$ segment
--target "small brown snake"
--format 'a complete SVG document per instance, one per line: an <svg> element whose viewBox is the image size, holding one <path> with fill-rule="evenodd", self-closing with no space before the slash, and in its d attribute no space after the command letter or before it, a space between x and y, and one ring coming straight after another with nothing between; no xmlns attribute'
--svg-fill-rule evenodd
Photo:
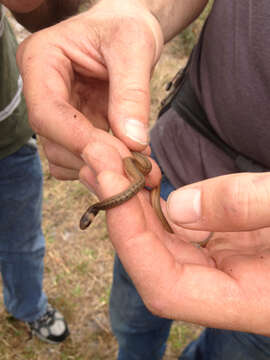
<svg viewBox="0 0 270 360"><path fill-rule="evenodd" d="M145 185L145 176L150 173L152 167L151 163L146 156L136 152L132 152L133 156L124 158L123 161L124 169L129 179L132 181L130 185L126 190L104 200L96 203L90 206L85 212L82 216L80 220L80 229L84 230L91 224L94 218L100 210L107 210L113 208L122 204L130 199L138 193ZM160 185L151 191L151 202L154 209L156 213L164 227L168 232L173 233L173 232L162 211L160 203Z"/></svg>

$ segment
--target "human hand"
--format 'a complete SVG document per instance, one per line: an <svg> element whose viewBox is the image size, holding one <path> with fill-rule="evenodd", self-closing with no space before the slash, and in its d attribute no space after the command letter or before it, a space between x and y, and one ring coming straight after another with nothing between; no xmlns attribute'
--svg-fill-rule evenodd
<svg viewBox="0 0 270 360"><path fill-rule="evenodd" d="M146 193L140 193L138 197L132 199L118 207L107 211L107 220L110 237L122 262L129 274L148 308L154 313L163 317L182 320L212 327L252 332L270 336L269 316L270 312L269 290L270 248L269 244L270 228L251 231L218 232L211 239L205 249L198 248L187 241L195 231L186 229L186 233L182 232L182 227L173 225L176 234L172 235L165 232L158 221L149 204ZM202 199L203 205L209 198L211 206L216 207L222 199L222 204L227 204L226 209L229 211L237 206L233 202L239 192L235 192L233 197L228 197L229 187L220 179L219 187L213 186L219 178L191 185L195 187L200 187L204 190ZM89 162L99 175L97 187L102 197L108 197L122 190L127 186L127 180L114 172L108 171L104 167L100 167L93 159L89 158ZM236 220L233 225L228 225L230 221L218 219L217 211L222 211L219 207L213 210L216 227L198 226L197 229L217 230L222 227L236 230ZM239 175L249 176L260 183L265 182L265 174ZM172 211L170 202L168 208L170 215ZM204 224L207 224L208 217L204 217ZM229 178L225 179L232 185ZM225 187L228 191L224 194ZM213 225L210 218L209 224ZM252 226L256 228L254 221Z"/></svg>
<svg viewBox="0 0 270 360"><path fill-rule="evenodd" d="M49 160L52 174L59 178L67 179L76 177L85 162L81 157L86 145L94 141L102 141L118 148L122 156L127 154L121 144L121 140L133 150L141 151L147 146L148 140L147 126L148 122L150 97L149 92L149 81L153 67L159 56L162 45L162 35L157 20L138 2L134 1L102 0L93 8L77 16L34 34L21 44L17 54L18 63L24 82L24 92L27 103L30 123L35 132L43 137L44 148ZM106 132L110 128L120 141Z"/></svg>

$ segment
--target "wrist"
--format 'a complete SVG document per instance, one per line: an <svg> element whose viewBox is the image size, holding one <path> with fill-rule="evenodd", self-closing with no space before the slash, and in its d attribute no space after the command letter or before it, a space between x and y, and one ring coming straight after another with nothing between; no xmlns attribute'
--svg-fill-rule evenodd
<svg viewBox="0 0 270 360"><path fill-rule="evenodd" d="M164 43L164 39L162 29L159 22L157 17L150 10L143 1L139 0L125 0L125 2L122 0L101 0L88 10L89 14L97 15L97 13L100 13L100 17L104 19L107 15L110 18L129 18L138 22L142 22L150 31L154 40L155 48L155 62L159 59Z"/></svg>

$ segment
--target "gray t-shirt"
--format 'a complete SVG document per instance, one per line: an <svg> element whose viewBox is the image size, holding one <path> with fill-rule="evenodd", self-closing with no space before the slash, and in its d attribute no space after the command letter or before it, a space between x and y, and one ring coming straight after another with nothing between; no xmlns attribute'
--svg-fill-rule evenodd
<svg viewBox="0 0 270 360"><path fill-rule="evenodd" d="M199 43L195 48L189 73L192 85L200 102L206 113L210 124L224 141L235 149L260 163L270 169L270 113L270 0L257 1L235 0L215 0L212 10L206 23ZM151 140L154 151L165 173L175 187L219 175L238 171L233 160L195 130L180 117L172 108L171 109L158 120L151 134Z"/></svg>

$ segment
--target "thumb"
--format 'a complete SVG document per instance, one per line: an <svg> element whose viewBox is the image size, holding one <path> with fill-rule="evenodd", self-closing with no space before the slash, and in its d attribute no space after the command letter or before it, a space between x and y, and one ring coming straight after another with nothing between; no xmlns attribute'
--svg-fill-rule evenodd
<svg viewBox="0 0 270 360"><path fill-rule="evenodd" d="M189 185L179 189L170 194L167 204L168 215L171 221L186 228L197 230L222 231L238 231L253 230L270 226L270 173L242 173L222 176Z"/></svg>
<svg viewBox="0 0 270 360"><path fill-rule="evenodd" d="M109 75L110 85L108 114L110 125L115 135L125 143L130 149L140 151L145 148L148 143L148 124L150 108L150 80L154 65L160 54L163 41L161 31L158 24L154 24L151 18L151 27L146 21L127 18L129 19L122 19L121 29L114 34L113 42L105 51L104 55Z"/></svg>

